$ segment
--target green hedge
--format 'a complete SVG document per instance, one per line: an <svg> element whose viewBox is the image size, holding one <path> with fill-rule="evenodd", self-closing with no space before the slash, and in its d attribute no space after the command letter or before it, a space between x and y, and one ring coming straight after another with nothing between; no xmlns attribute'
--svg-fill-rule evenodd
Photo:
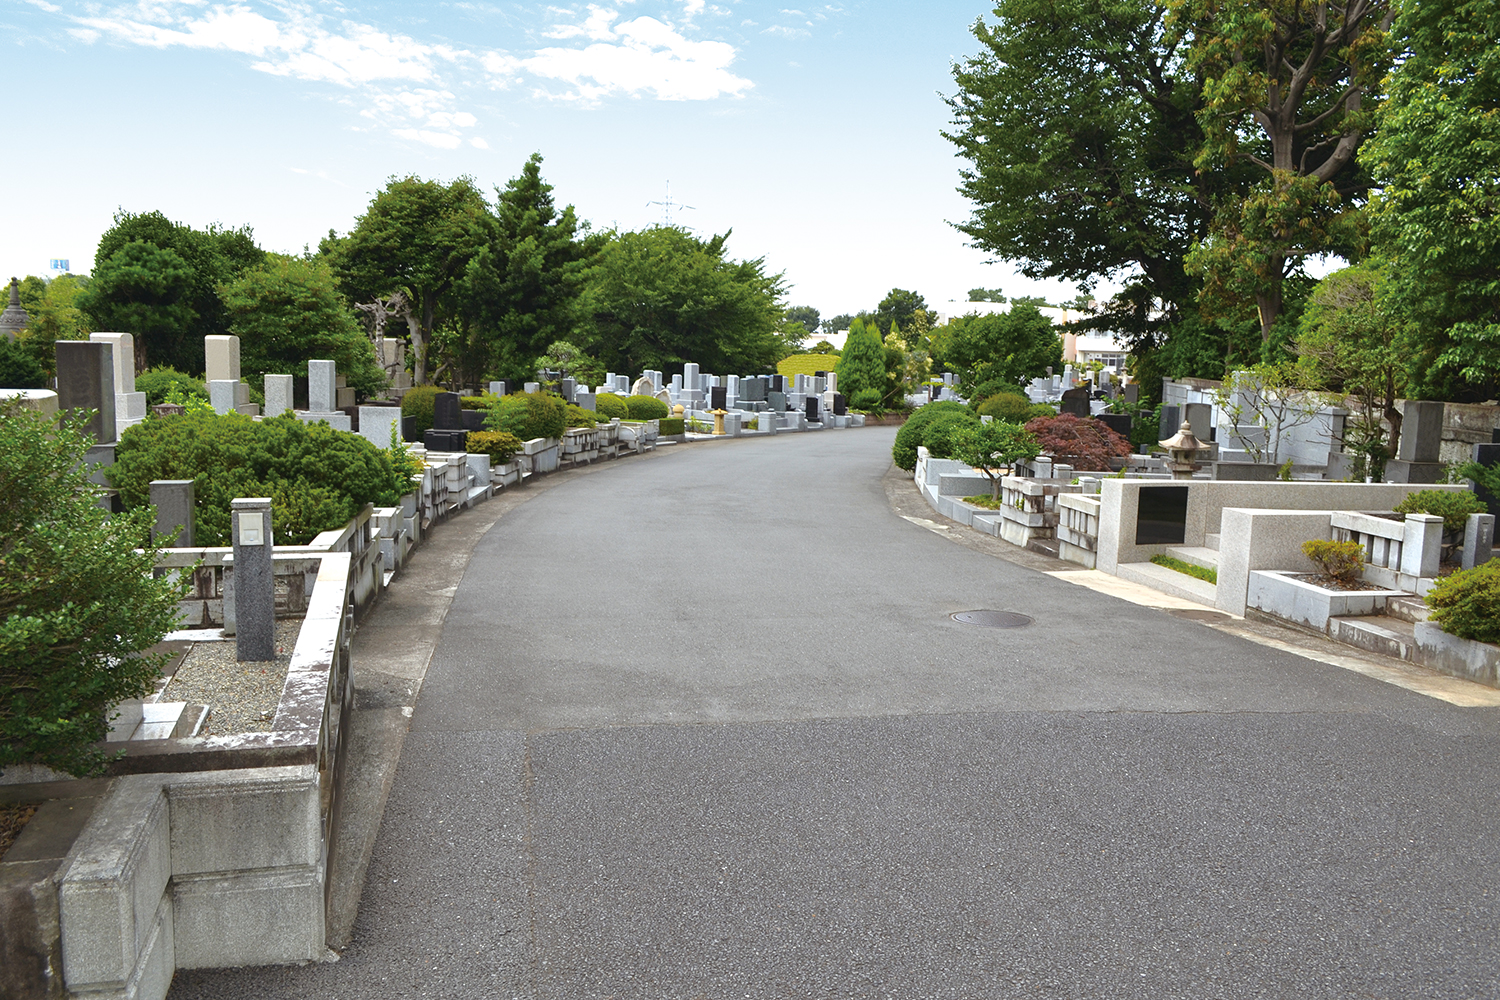
<svg viewBox="0 0 1500 1000"><path fill-rule="evenodd" d="M629 418L629 410L625 399L614 393L598 393L595 400L596 412L606 419L618 418L625 419Z"/></svg>
<svg viewBox="0 0 1500 1000"><path fill-rule="evenodd" d="M488 454L494 464L503 464L509 462L515 453L522 449L524 443L512 434L501 431L476 431L468 433L466 445L467 452L473 454Z"/></svg>
<svg viewBox="0 0 1500 1000"><path fill-rule="evenodd" d="M977 415L983 416L987 415L1006 422L1023 424L1031 418L1030 411L1033 405L1026 396L1005 392L990 396L982 401L976 408Z"/></svg>
<svg viewBox="0 0 1500 1000"><path fill-rule="evenodd" d="M499 398L491 408L485 422L487 429L507 431L523 441L539 438L561 439L567 426L565 405L561 398L547 393L515 393Z"/></svg>
<svg viewBox="0 0 1500 1000"><path fill-rule="evenodd" d="M184 398L195 395L207 398L207 388L203 381L170 367L163 366L153 368L137 376L135 381L136 391L146 393L148 405L152 406L164 404L175 389L179 397Z"/></svg>
<svg viewBox="0 0 1500 1000"><path fill-rule="evenodd" d="M1410 493L1392 509L1397 513L1419 513L1444 517L1444 531L1455 532L1462 530L1470 514L1487 512L1486 505L1472 492L1424 490Z"/></svg>
<svg viewBox="0 0 1500 1000"><path fill-rule="evenodd" d="M588 410L571 403L564 403L566 426L572 428L582 427L595 428L600 421L600 416L597 412Z"/></svg>
<svg viewBox="0 0 1500 1000"><path fill-rule="evenodd" d="M416 439L420 441L425 431L433 428L434 420L435 397L442 390L436 386L427 385L412 387L403 394L401 401L401 412L404 417L410 417L413 423Z"/></svg>
<svg viewBox="0 0 1500 1000"><path fill-rule="evenodd" d="M230 500L242 497L271 497L275 540L280 544L305 544L320 532L344 526L366 503L393 507L410 487L393 466L391 455L359 436L334 430L325 423L306 424L290 414L260 421L235 413L220 416L211 412L191 411L179 416L151 417L125 432L116 451L116 463L104 471L128 511L149 504L149 482L160 479L192 479L195 484L195 531L197 545L226 546L230 539Z"/></svg>
<svg viewBox="0 0 1500 1000"><path fill-rule="evenodd" d="M659 419L659 434L663 436L673 436L685 434L685 419L681 417L664 417Z"/></svg>
<svg viewBox="0 0 1500 1000"><path fill-rule="evenodd" d="M918 447L924 445L923 436L928 424L945 414L959 414L973 421L972 415L965 404L954 401L940 401L926 404L916 409L898 431L892 449L893 460L898 467L910 471L915 468Z"/></svg>
<svg viewBox="0 0 1500 1000"><path fill-rule="evenodd" d="M630 420L646 420L657 419L668 416L670 410L666 403L653 397L640 395L631 395L625 400Z"/></svg>

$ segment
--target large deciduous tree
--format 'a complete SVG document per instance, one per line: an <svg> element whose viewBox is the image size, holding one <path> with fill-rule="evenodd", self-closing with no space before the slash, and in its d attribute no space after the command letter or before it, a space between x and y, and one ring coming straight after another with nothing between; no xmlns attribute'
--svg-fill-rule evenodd
<svg viewBox="0 0 1500 1000"><path fill-rule="evenodd" d="M902 327L910 327L917 311L927 309L924 297L916 292L898 288L893 288L877 306L874 317L881 336L884 337L890 333L893 324Z"/></svg>
<svg viewBox="0 0 1500 1000"><path fill-rule="evenodd" d="M1355 155L1371 128L1381 80L1390 64L1387 32L1392 14L1390 0L1347 0L1343 3L1269 0L1168 0L1176 28L1190 43L1186 63L1204 82L1197 118L1205 133L1195 163L1205 173L1250 164L1262 175L1247 190L1227 192L1218 198L1211 230L1195 247L1188 264L1205 279L1205 299L1209 304L1254 298L1264 342L1269 342L1283 307L1283 283L1310 254L1349 253L1359 240L1357 209L1368 186Z"/></svg>
<svg viewBox="0 0 1500 1000"><path fill-rule="evenodd" d="M987 382L998 380L1018 387L1031 378L1043 376L1047 367L1061 365L1062 345L1057 329L1033 304L1014 305L1007 313L958 317L932 335L934 359L959 372L962 387L966 391Z"/></svg>
<svg viewBox="0 0 1500 1000"><path fill-rule="evenodd" d="M493 237L494 219L485 200L471 178L461 177L447 185L410 176L390 179L386 187L376 194L351 231L341 238L332 232L319 244L346 294L355 301L365 301L401 291L412 305L407 317L414 362L414 383L426 383L428 346L442 307L472 261Z"/></svg>
<svg viewBox="0 0 1500 1000"><path fill-rule="evenodd" d="M1198 282L1183 267L1192 241L1205 233L1216 193L1234 180L1234 171L1195 171L1192 158L1203 143L1200 82L1182 69L1182 45L1169 34L1165 10L1152 0L998 0L993 23L977 21L972 29L982 51L954 65L953 128L944 134L970 163L961 173L960 192L975 205L971 217L957 226L977 247L1016 264L1028 278L1058 278L1091 286L1104 279L1124 280L1125 288L1088 326L1118 330L1137 345L1153 345L1197 299Z"/></svg>
<svg viewBox="0 0 1500 1000"><path fill-rule="evenodd" d="M307 375L309 358L335 360L337 371L346 377L349 385L368 395L378 391L388 383L375 357L373 348L340 292L326 262L272 254L261 266L247 270L220 290L230 323L229 331L241 339L242 369L246 375L282 374Z"/></svg>
<svg viewBox="0 0 1500 1000"><path fill-rule="evenodd" d="M678 227L658 226L639 231L614 233L599 257L582 298L597 355L613 370L634 372L649 368L666 369L692 360L708 371L750 373L770 370L784 354L785 343L779 332L784 313L782 274L766 274L763 258L738 262L727 257L725 247L729 232L703 241Z"/></svg>
<svg viewBox="0 0 1500 1000"><path fill-rule="evenodd" d="M1395 307L1419 332L1416 390L1429 398L1490 398L1500 385L1500 7L1491 0L1426 0L1404 4L1393 30L1395 46L1404 56L1391 76L1389 98L1378 115L1379 130L1360 155L1381 191L1371 206L1374 242L1389 263L1387 285Z"/></svg>

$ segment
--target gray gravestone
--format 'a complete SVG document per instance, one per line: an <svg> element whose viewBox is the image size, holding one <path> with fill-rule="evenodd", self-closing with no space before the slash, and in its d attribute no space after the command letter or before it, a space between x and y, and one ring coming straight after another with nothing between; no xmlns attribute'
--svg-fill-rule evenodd
<svg viewBox="0 0 1500 1000"><path fill-rule="evenodd" d="M1159 436L1157 440L1168 440L1179 432L1181 420L1180 407L1173 405L1163 405L1160 410Z"/></svg>
<svg viewBox="0 0 1500 1000"><path fill-rule="evenodd" d="M772 390L767 392L767 401L770 411L775 412L785 412L787 408L787 397L785 392L777 390Z"/></svg>
<svg viewBox="0 0 1500 1000"><path fill-rule="evenodd" d="M156 480L149 483L149 499L156 512L153 536L157 543L169 547L194 548L194 480Z"/></svg>
<svg viewBox="0 0 1500 1000"><path fill-rule="evenodd" d="M1196 438L1205 445L1211 440L1213 435L1212 408L1208 403L1187 403L1184 409L1185 418L1189 423Z"/></svg>
<svg viewBox="0 0 1500 1000"><path fill-rule="evenodd" d="M337 389L336 363L331 360L308 360L309 378L308 386L309 412L322 413L332 412L336 409Z"/></svg>
<svg viewBox="0 0 1500 1000"><path fill-rule="evenodd" d="M96 411L85 429L99 445L116 441L115 411L115 390L112 348L108 343L87 341L57 340L55 346L59 409Z"/></svg>
<svg viewBox="0 0 1500 1000"><path fill-rule="evenodd" d="M1489 513L1468 515L1466 522L1461 560L1461 568L1470 569L1489 561L1493 555L1495 531L1495 515Z"/></svg>
<svg viewBox="0 0 1500 1000"><path fill-rule="evenodd" d="M264 417L275 417L294 409L294 377L288 374L266 374L264 378L264 392L265 404Z"/></svg>
<svg viewBox="0 0 1500 1000"><path fill-rule="evenodd" d="M1397 460L1418 463L1437 462L1439 458L1443 421L1444 403L1436 401L1407 401L1403 413L1402 430Z"/></svg>
<svg viewBox="0 0 1500 1000"><path fill-rule="evenodd" d="M1124 386L1123 394L1125 401L1129 403L1139 403L1139 385L1135 383Z"/></svg>
<svg viewBox="0 0 1500 1000"><path fill-rule="evenodd" d="M271 502L270 498L239 498L231 501L233 546L236 655L238 661L266 661L275 659L274 631L275 621L273 545Z"/></svg>
<svg viewBox="0 0 1500 1000"><path fill-rule="evenodd" d="M505 380L490 381L488 385L488 390L491 395L499 396L503 396L507 394L507 384Z"/></svg>
<svg viewBox="0 0 1500 1000"><path fill-rule="evenodd" d="M378 448L386 449L391 447L392 433L395 432L397 439L401 439L400 427L401 413L399 406L379 406L366 404L358 407L359 425L359 434Z"/></svg>
<svg viewBox="0 0 1500 1000"><path fill-rule="evenodd" d="M575 396L577 385L576 379L568 377L560 380L560 394L565 401L571 403L575 402Z"/></svg>

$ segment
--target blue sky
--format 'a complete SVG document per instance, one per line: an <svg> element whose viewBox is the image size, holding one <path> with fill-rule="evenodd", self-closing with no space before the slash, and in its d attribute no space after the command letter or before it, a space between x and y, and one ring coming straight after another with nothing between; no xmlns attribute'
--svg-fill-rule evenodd
<svg viewBox="0 0 1500 1000"><path fill-rule="evenodd" d="M968 26L989 9L983 2L825 4L792 8L774 3L640 0L610 4L205 2L53 3L46 0L0 0L10 142L0 172L7 196L0 273L45 274L49 258L70 258L74 272L90 268L98 238L117 209L162 212L188 225L250 225L266 249L296 252L333 228L344 232L390 175L473 176L488 190L505 183L536 150L557 198L600 227L636 228L660 221L669 180L678 222L705 234L733 228L731 255L764 258L791 283L790 303L814 305L826 315L872 307L893 286L918 290L931 302L960 298L972 286L1071 298L1072 287L1027 281L973 248L948 224L969 214L955 188L960 162L939 132L946 124L951 61L976 49Z"/></svg>

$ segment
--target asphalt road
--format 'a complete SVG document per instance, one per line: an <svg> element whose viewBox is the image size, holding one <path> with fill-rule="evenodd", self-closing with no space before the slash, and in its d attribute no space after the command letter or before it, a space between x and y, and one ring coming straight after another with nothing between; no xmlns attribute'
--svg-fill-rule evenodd
<svg viewBox="0 0 1500 1000"><path fill-rule="evenodd" d="M171 998L627 998L912 997L995 998L1500 997L1496 904L1500 894L1500 716L1494 708L1462 708L1090 591L950 542L894 514L883 487L891 428L700 444L577 478L504 515L476 546L424 681L372 859L352 943L339 962L302 968L179 972ZM952 622L953 611L1016 610L1036 620L1021 630L990 630Z"/></svg>

